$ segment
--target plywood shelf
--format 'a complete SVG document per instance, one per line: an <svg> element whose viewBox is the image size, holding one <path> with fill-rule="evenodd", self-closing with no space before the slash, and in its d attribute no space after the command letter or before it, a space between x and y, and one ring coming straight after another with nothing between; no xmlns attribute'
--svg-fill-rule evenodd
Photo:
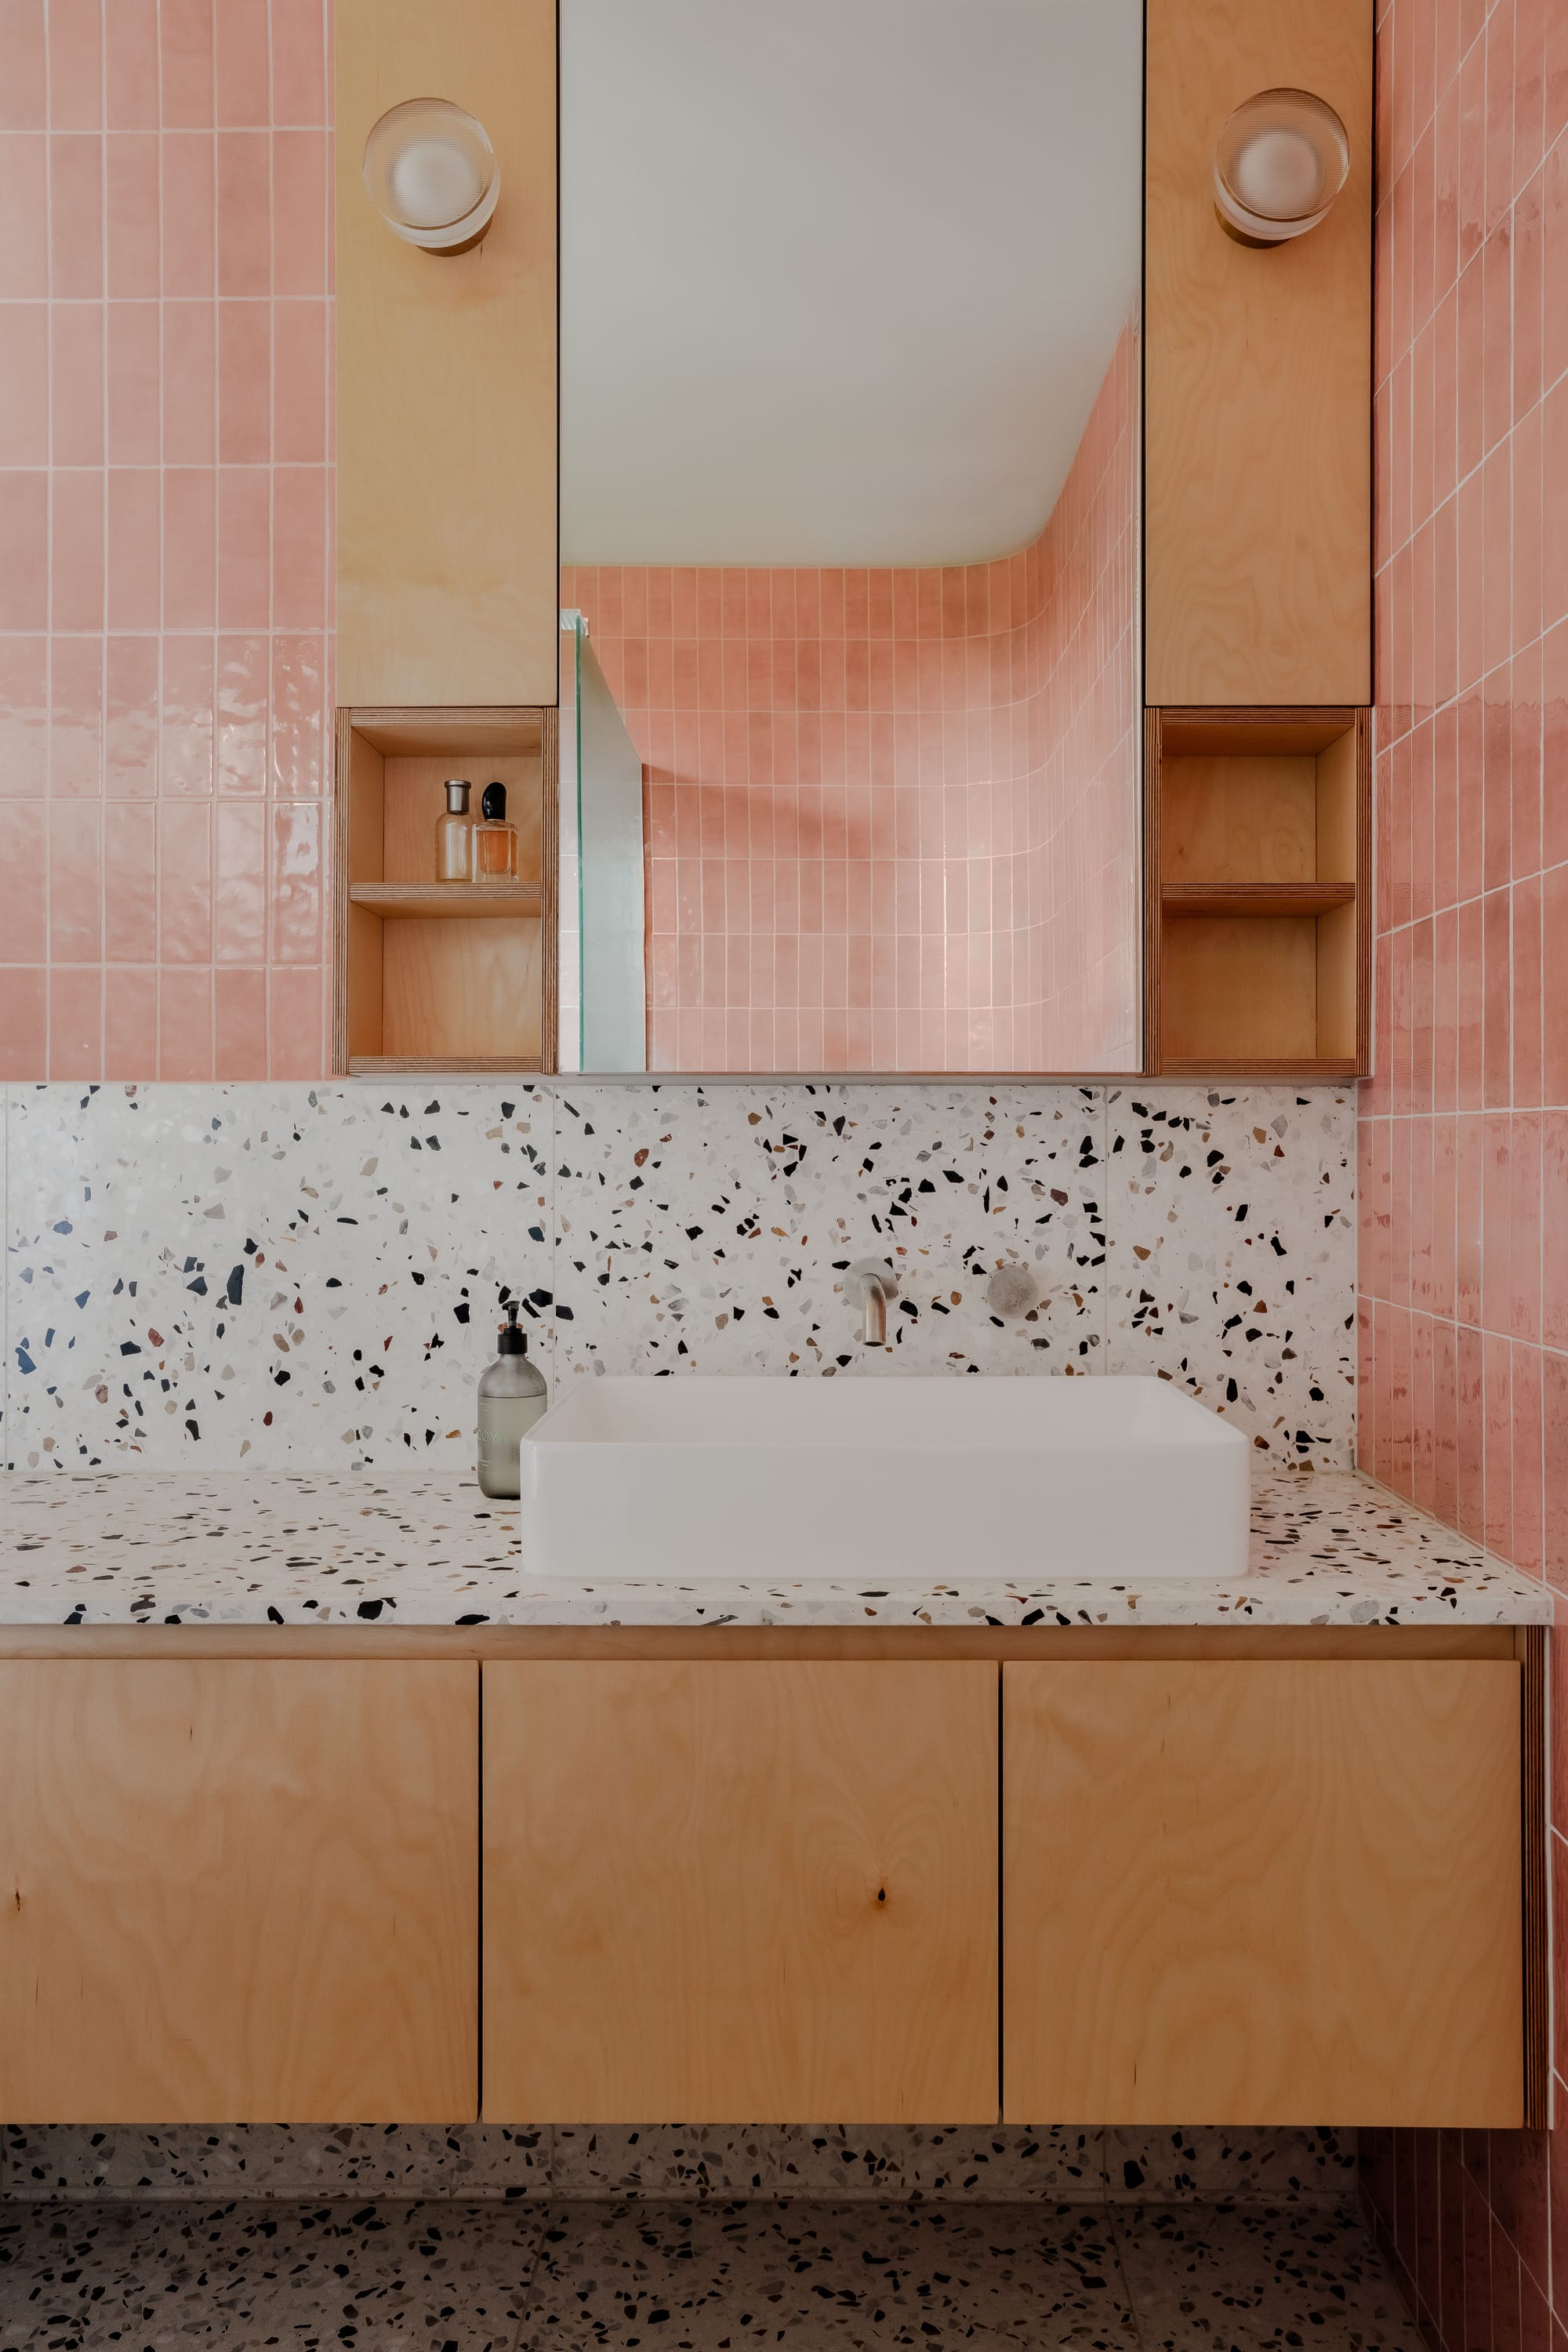
<svg viewBox="0 0 1568 2352"><path fill-rule="evenodd" d="M553 708L481 709L343 709L337 725L336 1067L352 1075L538 1073L553 1068L555 1053L557 712ZM445 807L444 782L454 775L470 782L476 802L489 782L507 786L509 817L517 830L519 875L510 882L440 884L433 878L436 825Z"/></svg>
<svg viewBox="0 0 1568 2352"><path fill-rule="evenodd" d="M497 919L542 911L542 888L537 882L517 882L505 884L414 883L372 882L349 884L350 903L387 919Z"/></svg>
<svg viewBox="0 0 1568 2352"><path fill-rule="evenodd" d="M1370 729L1366 711L1334 706L1322 709L1151 709L1146 750L1146 870L1151 877L1145 959L1149 1064L1152 1075L1341 1082L1368 1068L1370 919Z"/></svg>
<svg viewBox="0 0 1568 2352"><path fill-rule="evenodd" d="M1355 901L1355 883L1289 883L1163 884L1161 890L1162 908L1167 919L1211 916L1250 917L1288 916L1318 916Z"/></svg>
<svg viewBox="0 0 1568 2352"><path fill-rule="evenodd" d="M349 1058L348 1074L353 1076L437 1074L458 1075L539 1075L542 1069L539 1056L524 1057L498 1055L425 1057L356 1055Z"/></svg>

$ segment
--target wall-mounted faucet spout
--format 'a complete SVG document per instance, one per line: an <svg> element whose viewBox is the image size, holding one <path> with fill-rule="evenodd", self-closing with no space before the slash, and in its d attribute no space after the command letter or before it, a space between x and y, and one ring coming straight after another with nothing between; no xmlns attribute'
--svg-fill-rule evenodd
<svg viewBox="0 0 1568 2352"><path fill-rule="evenodd" d="M887 1307L889 1298L897 1295L900 1282L890 1264L883 1261L858 1261L847 1269L844 1286L860 1318L860 1340L868 1347L886 1347L888 1343Z"/></svg>

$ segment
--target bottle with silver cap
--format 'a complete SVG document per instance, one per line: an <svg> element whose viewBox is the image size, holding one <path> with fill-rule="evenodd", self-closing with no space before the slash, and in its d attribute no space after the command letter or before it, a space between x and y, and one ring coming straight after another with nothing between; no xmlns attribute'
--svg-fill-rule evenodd
<svg viewBox="0 0 1568 2352"><path fill-rule="evenodd" d="M469 806L470 782L454 778L445 781L446 808L437 820L436 830L436 878L440 882L468 882L473 880L473 838L476 824Z"/></svg>

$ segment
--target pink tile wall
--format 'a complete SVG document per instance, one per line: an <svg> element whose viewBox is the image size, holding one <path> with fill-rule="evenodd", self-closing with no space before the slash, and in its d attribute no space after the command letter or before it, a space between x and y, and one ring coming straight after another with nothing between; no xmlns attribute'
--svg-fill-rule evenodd
<svg viewBox="0 0 1568 2352"><path fill-rule="evenodd" d="M1135 665L1137 336L1124 332L1050 522L1029 549L993 563L921 570L568 568L562 603L584 610L598 656L645 764L650 1067L659 1069L1114 1070L1136 1066L1136 669Z"/></svg>
<svg viewBox="0 0 1568 2352"><path fill-rule="evenodd" d="M1378 19L1377 469L1376 1076L1363 1088L1361 1123L1360 1458L1380 1477L1568 1592L1568 9L1555 0L1382 0ZM1453 2352L1563 2345L1568 2320L1568 2139L1561 2134L1369 2135L1366 2186L1405 2267L1431 2340ZM1562 1906L1557 1927L1559 2073L1568 2007ZM1568 1741L1558 1741L1552 1814L1568 1825ZM1552 1832L1554 1870L1563 1884L1568 1843Z"/></svg>
<svg viewBox="0 0 1568 2352"><path fill-rule="evenodd" d="M0 0L0 1077L182 1078L317 1076L326 1068L330 938L324 900L331 697L329 93L325 0Z"/></svg>

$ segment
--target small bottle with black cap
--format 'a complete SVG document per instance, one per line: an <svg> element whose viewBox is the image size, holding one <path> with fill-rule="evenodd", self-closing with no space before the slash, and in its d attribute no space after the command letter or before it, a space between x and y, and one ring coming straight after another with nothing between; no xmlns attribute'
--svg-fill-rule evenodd
<svg viewBox="0 0 1568 2352"><path fill-rule="evenodd" d="M517 830L506 818L507 793L505 785L498 781L487 785L481 796L481 821L474 831L473 844L475 880L482 884L508 883L517 877Z"/></svg>
<svg viewBox="0 0 1568 2352"><path fill-rule="evenodd" d="M494 1499L516 1499L520 1493L520 1449L524 1434L548 1408L548 1389L544 1378L528 1360L526 1335L518 1324L519 1302L510 1299L506 1306L507 1321L500 1326L497 1359L481 1376L479 1385L478 1426L478 1479L483 1494Z"/></svg>

